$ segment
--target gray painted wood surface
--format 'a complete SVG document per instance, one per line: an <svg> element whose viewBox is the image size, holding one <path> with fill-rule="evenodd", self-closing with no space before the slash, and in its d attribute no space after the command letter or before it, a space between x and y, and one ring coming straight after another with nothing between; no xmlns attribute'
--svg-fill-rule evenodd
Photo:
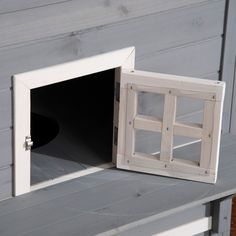
<svg viewBox="0 0 236 236"><path fill-rule="evenodd" d="M152 54L141 59L137 58L136 67L138 69L150 71L169 73L199 77L209 78L216 73L219 67L221 40L220 38L215 38L185 47L181 47L167 50L165 52ZM15 62L15 73L19 73L19 70L27 70L31 64L33 68L37 67L37 63L44 66L50 60L52 64L57 60L59 64L63 59L59 56L63 54L67 59L78 58L75 53L73 56L73 41L68 40L69 44L68 56L61 51L60 51L50 56L50 48L46 47L42 47L36 48L35 53L38 53L41 49L41 55L45 56L45 61L38 61L43 59L35 57L34 51L29 51L35 49L30 47L28 52L23 50L22 53L25 52L27 60L23 61L19 64L16 60L16 56L11 65L7 62L17 54L13 54L3 63L7 66L14 66ZM11 126L11 94L9 89L1 93L0 94L3 98L1 102L5 106L2 106L5 112L1 114L2 118L0 121L0 127L5 128ZM4 86L10 86L9 73L9 69L6 76L3 71L3 79ZM57 46L55 41L52 41L53 49ZM58 44L61 46L66 42L63 40L65 42ZM28 57L27 52L30 54ZM58 55L57 59L54 58ZM5 84L4 82L5 77Z"/></svg>
<svg viewBox="0 0 236 236"><path fill-rule="evenodd" d="M24 0L20 0L14 1L10 0L1 0L0 3L0 14L5 14L23 10L30 10L30 9L44 6L51 5L57 3L63 2L67 2L69 0L30 0L32 1Z"/></svg>
<svg viewBox="0 0 236 236"><path fill-rule="evenodd" d="M8 166L0 168L0 199L3 200L9 198L10 195L11 197L12 191L12 168ZM1 233L1 228L0 231Z"/></svg>
<svg viewBox="0 0 236 236"><path fill-rule="evenodd" d="M205 74L214 73L219 66L220 62L220 56L222 39L218 37L212 39L191 44L187 46L173 48L168 50L167 52L153 53L145 57L141 58L137 58L136 67L143 70L165 73L173 74L190 76L195 77L204 77Z"/></svg>
<svg viewBox="0 0 236 236"><path fill-rule="evenodd" d="M157 0L148 0L144 2L140 0L119 1L111 0L87 1L69 0L29 1L23 0L11 1L1 0L0 5L0 151L1 157L0 166L11 168L12 160L12 138L11 134L12 116L11 85L12 87L11 75L85 57L99 53L132 45L136 46L137 54L137 69L169 73L177 73L192 76L217 78L221 49L221 35L223 31L224 5L225 0ZM197 119L198 114L190 119ZM149 101L150 109L153 108Z"/></svg>
<svg viewBox="0 0 236 236"><path fill-rule="evenodd" d="M119 0L99 0L95 1L91 0L85 1L69 1L37 8L32 8L29 12L28 10L22 11L17 11L12 13L0 15L0 29L1 27L0 47L14 44L22 42L29 41L61 34L70 33L74 31L78 31L102 25L110 24L124 20L130 19L135 17L139 17L176 8L188 6L195 3L205 4L213 1L195 0L183 0L179 1L171 0L167 1L161 0L156 1L154 0L147 0L144 5L142 0L130 0L126 2Z"/></svg>
<svg viewBox="0 0 236 236"><path fill-rule="evenodd" d="M148 223L139 227L134 228L121 233L117 232L116 236L129 236L133 235L138 236L149 236L154 235L173 228L199 219L203 217L209 216L209 212L210 204L206 205L202 205L188 209L182 212L179 212L175 214L159 219L150 223ZM199 235L193 235L196 236L201 236ZM182 236L180 235L175 235L178 236Z"/></svg>
<svg viewBox="0 0 236 236"><path fill-rule="evenodd" d="M5 88L7 89L0 90L0 114L1 118L0 125L0 131L5 128L13 126L12 125L12 92L9 88Z"/></svg>
<svg viewBox="0 0 236 236"><path fill-rule="evenodd" d="M212 232L212 236L218 236L222 235L226 236L230 236L231 221L232 203L232 198L231 196L229 197L224 199L220 199L215 201L212 206Z"/></svg>
<svg viewBox="0 0 236 236"><path fill-rule="evenodd" d="M12 130L10 129L4 129L6 130L1 130L0 135L0 167L6 166L12 164L12 146L13 148L12 141Z"/></svg>
<svg viewBox="0 0 236 236"><path fill-rule="evenodd" d="M233 90L235 77L236 55L236 34L235 29L236 13L235 15L236 9L236 1L232 0L228 0L227 3L227 16L225 24L225 29L224 31L225 37L223 53L221 69L222 69L221 76L221 80L226 81L226 90L224 108L224 115L223 126L224 130L230 131L228 130L231 129L232 133L236 133L235 116L235 107L233 107L233 114L231 118L232 105L231 107L233 95L234 95L234 101L235 99L235 94L233 94ZM232 121L231 128L230 125L230 119Z"/></svg>
<svg viewBox="0 0 236 236"><path fill-rule="evenodd" d="M234 82L234 86L232 100L232 110L230 127L230 131L232 134L236 134L236 82L235 84L236 78L236 63L234 69L234 74L233 78ZM236 57L235 58L236 60Z"/></svg>
<svg viewBox="0 0 236 236"><path fill-rule="evenodd" d="M193 208L222 197L236 193L236 183L235 185L236 171L235 154L236 136L227 135L223 136L221 150L219 172L219 176L216 184L207 184L170 178L113 169L107 170L44 189L4 201L0 203L0 230L1 236L26 235L49 235L47 236L55 235L59 236L70 235L92 235L114 229L122 232L123 225L130 224L125 228L131 230L135 228L161 219L176 213ZM194 152L190 147L189 153Z"/></svg>
<svg viewBox="0 0 236 236"><path fill-rule="evenodd" d="M187 47L189 43L199 41L210 38L220 36L223 31L223 21L224 3L222 1L214 3L201 5L193 8L189 8L179 9L173 12L165 12L135 19L104 27L95 28L84 32L80 32L76 35L70 37L52 38L40 43L33 43L20 47L6 48L0 49L0 59L1 67L0 74L1 78L0 83L0 88L5 88L11 86L11 82L10 77L14 74L63 62L89 56L107 51L129 46L136 46L136 55L138 60L144 60L151 57L152 55L165 54L165 50L179 46ZM155 58L148 60L155 67ZM218 45L214 53L220 53ZM199 52L199 54L207 55L213 51L207 53ZM211 62L213 56L208 60ZM200 69L200 65L195 67ZM218 71L219 67L214 69ZM138 64L142 65L142 61Z"/></svg>
<svg viewBox="0 0 236 236"><path fill-rule="evenodd" d="M159 13L157 13L144 17L137 18L122 22L106 26L97 27L81 33L77 36L80 43L80 50L82 54L89 55L97 54L106 51L114 50L114 48L120 48L130 46L132 45L136 47L136 58L141 59L153 53L158 54L163 50L179 46L182 46L190 42L195 42L221 35L223 31L224 5L224 1L219 1L211 3L205 4L194 7L182 8L170 11Z"/></svg>

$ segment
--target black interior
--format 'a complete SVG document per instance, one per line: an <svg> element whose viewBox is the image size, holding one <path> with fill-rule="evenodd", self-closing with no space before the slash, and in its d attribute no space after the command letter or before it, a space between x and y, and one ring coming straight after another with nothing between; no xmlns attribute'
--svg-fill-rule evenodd
<svg viewBox="0 0 236 236"><path fill-rule="evenodd" d="M32 158L31 182L32 184L43 181L47 178L51 179L72 171L77 171L76 166L83 169L91 166L95 166L106 162L110 162L112 158L113 115L114 89L114 70L109 70L97 73L42 87L31 90L31 134L34 145L32 149ZM39 176L41 171L46 177ZM54 164L60 171L55 171ZM50 173L54 173L52 177Z"/></svg>

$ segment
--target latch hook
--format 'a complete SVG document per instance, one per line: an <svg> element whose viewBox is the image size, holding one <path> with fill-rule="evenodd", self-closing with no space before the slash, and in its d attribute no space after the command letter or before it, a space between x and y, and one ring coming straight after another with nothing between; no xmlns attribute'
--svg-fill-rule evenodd
<svg viewBox="0 0 236 236"><path fill-rule="evenodd" d="M27 150L31 150L31 148L33 145L33 141L31 140L31 136L26 136L25 141L25 149Z"/></svg>

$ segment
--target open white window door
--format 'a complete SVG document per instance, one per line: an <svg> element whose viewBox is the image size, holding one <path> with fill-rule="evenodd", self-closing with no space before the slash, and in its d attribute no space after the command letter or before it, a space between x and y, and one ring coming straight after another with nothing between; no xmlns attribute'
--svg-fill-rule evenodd
<svg viewBox="0 0 236 236"><path fill-rule="evenodd" d="M112 161L119 168L148 173L175 177L213 183L216 182L219 151L222 109L225 85L223 82L197 79L171 75L167 75L147 72L134 71L135 53L134 47L130 47L78 60L15 75L13 77L14 113L14 191L16 196L37 189L30 184L31 162L31 153L30 149L32 145L31 137L31 89L37 88L99 72L111 69L115 69L115 83L116 91L114 99L113 146L113 152ZM204 101L204 118L202 124L187 124L176 121L176 102L180 96L200 99ZM202 140L201 153L198 162L173 157L173 135L183 136ZM152 115L145 116L137 113L138 92L147 92L161 94L165 97L164 112L162 117L156 117ZM135 133L139 130L143 130L161 134L161 145L159 154L152 155L141 153L135 149L135 142L136 138ZM54 181L50 181L47 186L87 174L93 172L89 171L73 174ZM95 167L92 171L99 171L103 169Z"/></svg>
<svg viewBox="0 0 236 236"><path fill-rule="evenodd" d="M218 165L222 111L225 86L224 82L170 75L139 71L124 70L121 72L120 87L120 110L119 114L117 164L118 168L154 174L205 182L212 183L216 183ZM203 120L202 124L176 122L176 116L177 100L179 96L200 99L204 102ZM201 153L198 161L192 161L173 157L173 135L177 135L201 140ZM139 92L163 94L164 98L164 108L163 117L159 117L140 115L137 108ZM160 153L154 155L137 152L135 148L136 135L135 134L138 130L142 130L155 132L159 132L161 136L161 142Z"/></svg>

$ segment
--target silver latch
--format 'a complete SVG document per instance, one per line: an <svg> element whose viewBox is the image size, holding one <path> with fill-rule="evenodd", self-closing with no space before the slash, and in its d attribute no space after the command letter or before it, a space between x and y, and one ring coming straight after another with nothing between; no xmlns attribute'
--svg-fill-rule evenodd
<svg viewBox="0 0 236 236"><path fill-rule="evenodd" d="M27 150L31 150L31 148L33 145L33 141L31 140L31 136L26 136L25 141L25 149Z"/></svg>

